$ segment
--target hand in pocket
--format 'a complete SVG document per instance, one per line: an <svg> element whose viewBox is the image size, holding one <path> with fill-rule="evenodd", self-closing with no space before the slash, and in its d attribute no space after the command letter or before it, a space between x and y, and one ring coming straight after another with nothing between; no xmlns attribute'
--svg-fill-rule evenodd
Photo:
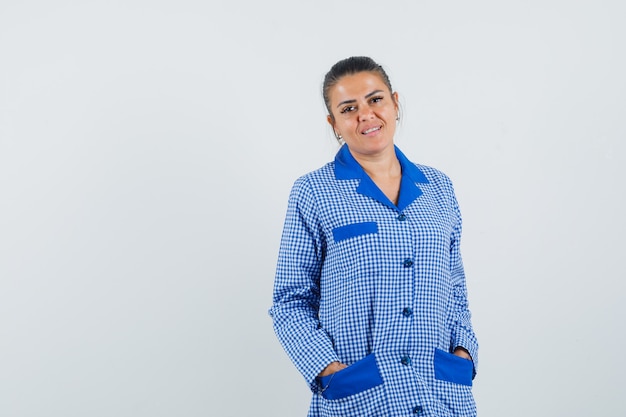
<svg viewBox="0 0 626 417"><path fill-rule="evenodd" d="M383 382L373 353L362 359L338 371L325 376L318 377L322 396L327 399L332 400L343 398L359 393L382 384Z"/></svg>

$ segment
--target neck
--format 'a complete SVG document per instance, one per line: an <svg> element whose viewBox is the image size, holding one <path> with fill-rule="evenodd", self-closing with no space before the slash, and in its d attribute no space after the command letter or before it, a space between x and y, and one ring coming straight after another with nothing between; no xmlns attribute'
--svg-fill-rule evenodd
<svg viewBox="0 0 626 417"><path fill-rule="evenodd" d="M379 178L383 179L388 178L396 178L401 176L401 167L398 159L395 153L395 150L392 146L389 151L374 155L352 155L367 174L373 179Z"/></svg>

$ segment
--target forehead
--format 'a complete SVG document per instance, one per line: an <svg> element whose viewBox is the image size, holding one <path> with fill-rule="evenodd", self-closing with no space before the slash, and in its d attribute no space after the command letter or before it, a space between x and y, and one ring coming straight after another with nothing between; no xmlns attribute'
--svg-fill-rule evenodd
<svg viewBox="0 0 626 417"><path fill-rule="evenodd" d="M379 74L372 72L359 72L359 73L347 75L340 78L336 84L330 89L330 97L332 102L341 101L348 99L356 99L361 98L373 91L380 90L388 93L388 88Z"/></svg>

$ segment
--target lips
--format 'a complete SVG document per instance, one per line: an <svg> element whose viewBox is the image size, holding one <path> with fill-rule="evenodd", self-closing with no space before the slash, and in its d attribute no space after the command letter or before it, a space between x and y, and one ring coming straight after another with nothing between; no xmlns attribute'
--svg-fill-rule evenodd
<svg viewBox="0 0 626 417"><path fill-rule="evenodd" d="M378 131L383 127L381 126L374 126L362 131L361 133L365 135Z"/></svg>

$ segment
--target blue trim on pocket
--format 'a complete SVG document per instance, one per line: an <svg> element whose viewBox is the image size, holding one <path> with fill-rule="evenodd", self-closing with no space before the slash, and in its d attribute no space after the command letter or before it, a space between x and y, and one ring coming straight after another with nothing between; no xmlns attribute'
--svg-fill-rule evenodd
<svg viewBox="0 0 626 417"><path fill-rule="evenodd" d="M383 383L382 377L377 366L374 354L373 353L347 367L333 374L317 378L322 390L321 394L325 399L334 400L339 399L362 392L368 389L373 388Z"/></svg>
<svg viewBox="0 0 626 417"><path fill-rule="evenodd" d="M349 238L366 234L374 234L378 232L377 222L361 222L347 225L339 227L333 229L333 237L336 243Z"/></svg>
<svg viewBox="0 0 626 417"><path fill-rule="evenodd" d="M472 361L447 352L440 349L435 350L434 360L435 378L439 380L455 383L468 386L472 386L472 379L474 367Z"/></svg>

